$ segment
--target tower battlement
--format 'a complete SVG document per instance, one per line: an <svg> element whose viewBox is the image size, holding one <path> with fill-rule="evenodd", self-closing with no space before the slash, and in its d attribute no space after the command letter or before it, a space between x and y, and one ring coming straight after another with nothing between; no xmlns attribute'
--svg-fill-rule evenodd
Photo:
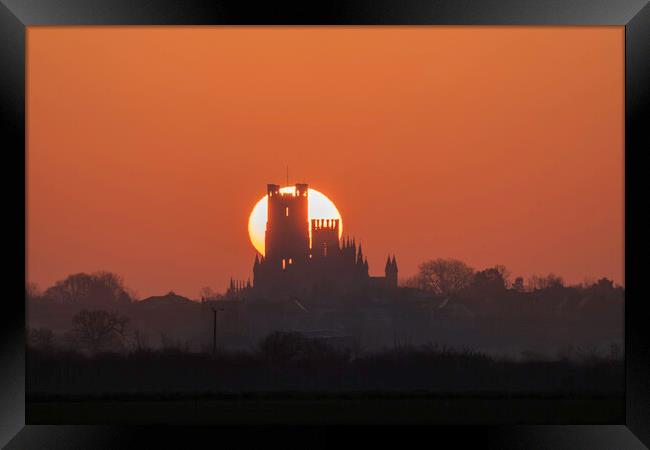
<svg viewBox="0 0 650 450"><path fill-rule="evenodd" d="M338 253L340 248L339 245L339 219L312 219L311 224L312 244L311 253L312 257L327 257Z"/></svg>
<svg viewBox="0 0 650 450"><path fill-rule="evenodd" d="M335 230L338 235L339 225L339 219L311 219L311 228L312 232L320 230Z"/></svg>
<svg viewBox="0 0 650 450"><path fill-rule="evenodd" d="M267 184L267 197L278 197L287 198L302 197L306 198L308 195L308 184L300 183L296 183L293 192L281 192L281 188L280 185L274 184Z"/></svg>

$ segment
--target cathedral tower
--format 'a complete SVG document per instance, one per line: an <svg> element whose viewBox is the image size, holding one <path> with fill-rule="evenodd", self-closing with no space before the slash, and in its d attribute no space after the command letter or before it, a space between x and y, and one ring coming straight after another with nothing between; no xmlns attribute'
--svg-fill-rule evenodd
<svg viewBox="0 0 650 450"><path fill-rule="evenodd" d="M278 299L297 298L304 300L324 301L344 295L365 295L363 291L370 288L389 289L397 287L397 264L394 256L388 258L385 270L385 277L369 277L368 261L359 243L353 238L338 239L342 222L337 219L316 219L309 221L308 210L308 184L296 184L292 192L282 193L279 185L267 184L267 200L268 208L265 235L265 255L255 255L252 286L241 284L228 290L232 295L241 293L254 298Z"/></svg>
<svg viewBox="0 0 650 450"><path fill-rule="evenodd" d="M267 188L268 210L265 238L265 260L272 265L278 265L284 268L288 265L305 262L309 257L308 191L308 184L296 184L294 192L288 193L281 193L279 185L269 184Z"/></svg>

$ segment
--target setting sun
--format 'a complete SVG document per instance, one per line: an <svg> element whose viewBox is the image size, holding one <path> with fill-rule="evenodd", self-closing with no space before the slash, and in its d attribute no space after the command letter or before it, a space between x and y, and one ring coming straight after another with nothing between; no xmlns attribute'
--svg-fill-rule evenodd
<svg viewBox="0 0 650 450"><path fill-rule="evenodd" d="M249 217L248 226L249 235L251 242L255 248L260 254L265 255L265 234L267 218L268 201L267 196L263 196L255 205ZM342 236L343 224L341 216L334 203L326 196L322 193L309 187L308 192L308 218L310 222L313 219L339 219L339 238ZM281 193L292 193L296 190L294 186L287 186L280 189Z"/></svg>

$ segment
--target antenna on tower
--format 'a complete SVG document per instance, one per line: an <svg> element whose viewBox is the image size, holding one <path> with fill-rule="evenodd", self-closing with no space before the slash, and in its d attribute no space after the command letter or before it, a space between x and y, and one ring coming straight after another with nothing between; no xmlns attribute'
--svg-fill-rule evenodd
<svg viewBox="0 0 650 450"><path fill-rule="evenodd" d="M289 168L287 164L286 169L286 184L288 187L289 183Z"/></svg>

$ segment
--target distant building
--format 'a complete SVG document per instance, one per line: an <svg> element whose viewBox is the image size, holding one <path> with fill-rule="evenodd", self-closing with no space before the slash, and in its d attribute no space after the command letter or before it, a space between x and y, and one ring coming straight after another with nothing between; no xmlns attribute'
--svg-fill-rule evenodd
<svg viewBox="0 0 650 450"><path fill-rule="evenodd" d="M294 193L281 193L279 185L269 184L267 188L268 212L265 236L265 256L256 255L253 268L253 284L231 283L226 295L263 298L286 297L312 298L349 292L358 292L370 288L389 289L397 287L397 264L394 256L387 259L384 277L369 277L368 260L364 257L361 245L348 238L339 240L339 219L315 219L310 222L308 218L308 184L296 184Z"/></svg>

